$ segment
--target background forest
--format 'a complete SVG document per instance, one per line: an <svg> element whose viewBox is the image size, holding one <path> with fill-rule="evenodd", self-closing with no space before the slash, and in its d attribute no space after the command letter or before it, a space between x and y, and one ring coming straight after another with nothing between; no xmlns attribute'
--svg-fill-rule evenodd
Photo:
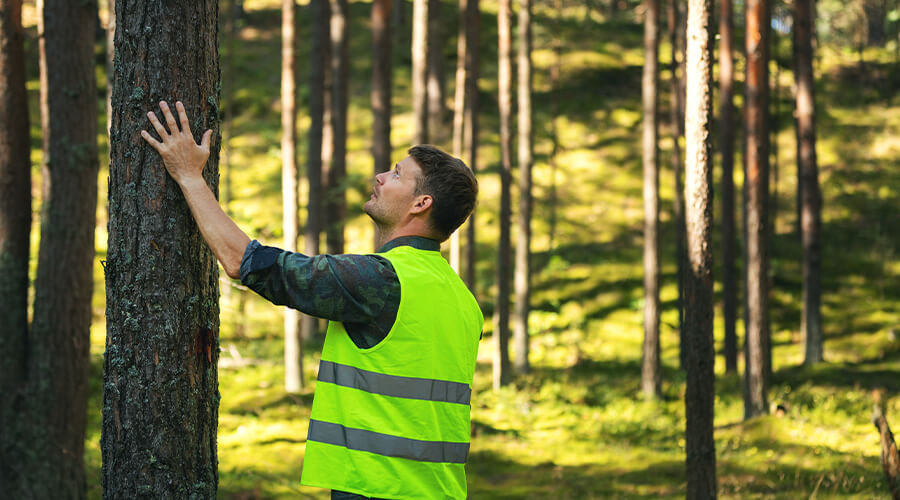
<svg viewBox="0 0 900 500"><path fill-rule="evenodd" d="M656 397L643 396L644 296L641 85L645 7L631 0L533 0L533 186L529 372L511 375L507 384L495 386L492 369L496 352L497 265L501 228L517 236L515 224L501 218L503 164L500 143L497 0L480 1L477 164L480 189L473 288L486 317L472 401L472 446L467 467L470 498L677 498L685 496L685 374L680 361L674 177L670 42L663 14L660 33L659 116L660 389ZM743 391L744 355L738 355L737 371L726 371L723 353L719 123L713 122L713 241L715 292L715 454L719 496L723 498L889 498L890 490L880 463L881 441L871 418L877 399L890 423L900 422L900 306L900 101L900 7L892 0L819 0L815 5L816 145L821 193L821 305L825 362L807 365L801 332L803 247L799 235L791 2L771 2L769 81L769 218L771 373L766 414L746 420ZM328 498L328 492L298 486L322 338L303 341L303 388L285 390L285 313L220 273L218 452L218 498ZM282 215L282 6L280 0L244 0L240 6L220 1L218 43L221 68L222 151L219 166L220 201L244 231L265 244L281 245L285 236ZM107 132L107 2L100 0L94 45L99 166L90 340L90 376L84 456L87 498L101 498L101 439L107 310L103 263L107 258L109 147ZM345 250L352 253L372 252L373 228L360 208L371 192L373 135L371 1L348 2L348 114L347 118ZM392 39L391 162L400 161L416 137L412 52L413 2L398 1L388 30ZM43 162L37 25L38 5L26 0L22 10L31 144L32 212L29 270L32 283L38 274ZM299 222L306 221L309 193L305 168L314 12L306 0L296 4L296 116ZM440 0L438 20L445 100L430 141L451 151L459 3ZM744 1L734 1L736 214L741 224ZM738 349L745 345L741 305L737 323ZM717 74L713 73L715 116L719 117ZM512 215L517 213L519 190L511 189ZM520 174L513 159L513 185Z"/></svg>

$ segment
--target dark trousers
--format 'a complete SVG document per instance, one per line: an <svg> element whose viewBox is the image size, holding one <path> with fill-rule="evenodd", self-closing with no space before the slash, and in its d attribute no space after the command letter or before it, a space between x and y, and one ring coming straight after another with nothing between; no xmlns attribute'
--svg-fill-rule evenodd
<svg viewBox="0 0 900 500"><path fill-rule="evenodd" d="M332 490L331 495L331 500L383 500L377 498L371 497L367 497L352 493L344 492L342 491Z"/></svg>

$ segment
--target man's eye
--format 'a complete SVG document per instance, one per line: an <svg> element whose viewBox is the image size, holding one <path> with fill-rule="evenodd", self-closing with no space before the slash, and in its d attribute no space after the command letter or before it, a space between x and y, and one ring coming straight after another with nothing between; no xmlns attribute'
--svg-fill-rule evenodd
<svg viewBox="0 0 900 500"><path fill-rule="evenodd" d="M393 177L398 178L399 178L399 172L395 170L393 172Z"/></svg>

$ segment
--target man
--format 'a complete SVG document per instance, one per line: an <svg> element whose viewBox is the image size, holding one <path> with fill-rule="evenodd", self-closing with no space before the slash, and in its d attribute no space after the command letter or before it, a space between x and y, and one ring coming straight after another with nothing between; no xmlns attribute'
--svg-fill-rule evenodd
<svg viewBox="0 0 900 500"><path fill-rule="evenodd" d="M462 224L474 207L477 194L476 178L463 162L431 146L416 146L392 171L376 175L372 195L363 208L375 223L379 252L371 255L322 255L309 257L253 242L222 210L200 174L209 155L210 130L205 132L199 146L194 140L182 102L176 103L180 128L166 102L160 102L165 127L153 112L147 114L160 139L143 130L141 136L161 154L167 171L178 184L205 239L230 277L237 279L267 299L329 320L310 422L301 484L332 489L332 499L385 498L399 499L466 498L465 461L468 456L471 388L483 317L475 299L440 254L440 243Z"/></svg>

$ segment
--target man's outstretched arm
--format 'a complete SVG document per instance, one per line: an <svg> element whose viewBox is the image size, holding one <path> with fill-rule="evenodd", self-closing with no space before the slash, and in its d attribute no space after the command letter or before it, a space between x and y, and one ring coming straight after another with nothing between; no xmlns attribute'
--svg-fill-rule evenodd
<svg viewBox="0 0 900 500"><path fill-rule="evenodd" d="M202 176L202 171L210 153L209 146L212 130L206 130L199 145L194 140L183 104L179 101L176 106L181 126L180 129L166 102L161 102L160 107L169 130L160 122L155 113L149 111L148 118L161 139L157 140L147 130L142 130L141 135L161 156L168 172L181 188L194 218L205 240L229 276L236 279L240 277L240 266L243 255L250 239L221 208Z"/></svg>

